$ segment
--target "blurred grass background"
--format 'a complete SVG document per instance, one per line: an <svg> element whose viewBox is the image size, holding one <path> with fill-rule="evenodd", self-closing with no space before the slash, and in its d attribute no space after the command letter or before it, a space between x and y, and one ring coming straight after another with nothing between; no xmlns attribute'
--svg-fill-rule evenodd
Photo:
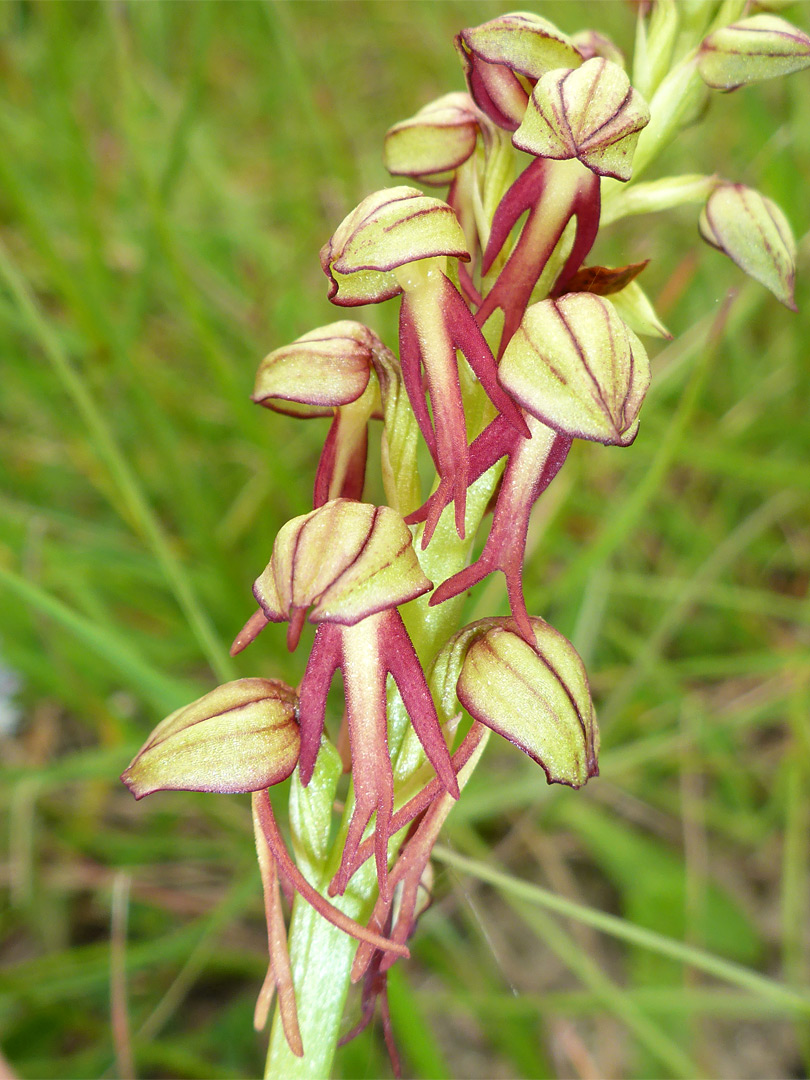
<svg viewBox="0 0 810 1080"><path fill-rule="evenodd" d="M500 3L6 3L0 7L0 336L0 661L5 669L0 797L0 1043L12 1076L248 1077L261 1073L265 1037L252 1033L252 1008L267 961L247 798L165 794L136 806L116 778L157 719L234 672L300 679L306 654L288 655L274 630L232 663L225 648L251 610L250 586L284 520L307 510L323 426L271 415L249 404L255 366L266 352L333 318L316 254L338 221L366 193L388 182L379 154L386 127L463 82L451 44L453 33L509 9ZM636 444L626 451L581 444L535 513L526 581L528 605L573 638L590 669L603 738L602 777L580 793L547 788L536 766L505 744L494 745L450 820L436 875L437 902L421 922L411 962L394 970L391 1011L407 1074L420 1077L803 1077L810 1063L808 964L810 429L808 242L802 241L795 316L698 240L694 208L619 225L601 236L592 260L613 264L652 258L645 280L676 340L653 346L655 379ZM714 171L757 187L784 206L800 239L810 227L810 98L807 73L713 100L707 119L665 154L654 172ZM595 23L630 52L634 17L625 3L536 5L568 33ZM338 1076L389 1075L377 1030L339 1051ZM506 612L500 580L470 599L470 617ZM738 290L720 346L708 346L711 323L729 289ZM363 315L393 345L396 304ZM807 29L807 6L786 12Z"/></svg>

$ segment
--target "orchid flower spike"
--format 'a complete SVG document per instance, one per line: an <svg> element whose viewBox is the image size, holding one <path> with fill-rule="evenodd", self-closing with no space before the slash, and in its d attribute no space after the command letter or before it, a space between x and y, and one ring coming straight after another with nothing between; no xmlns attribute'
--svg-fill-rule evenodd
<svg viewBox="0 0 810 1080"><path fill-rule="evenodd" d="M449 482L455 499L457 532L464 537L466 494L468 483L468 444L456 353L462 351L494 406L525 436L529 433L520 411L498 384L496 365L488 345L461 294L445 274L447 256L469 260L461 227L449 206L412 188L401 187L384 190L367 198L342 223L321 253L323 269L331 281L329 297L336 304L379 302L401 291L403 298L400 316L400 359L403 378L413 410L441 478ZM424 366L432 413L428 409L421 377Z"/></svg>
<svg viewBox="0 0 810 1080"><path fill-rule="evenodd" d="M295 649L309 608L309 621L319 625L301 688L298 714L301 732L300 779L306 787L312 776L324 727L326 699L334 673L339 668L343 674L356 806L347 835L336 891L345 891L364 832L375 812L375 850L380 891L387 896L387 861L393 811L393 776L387 741L386 677L389 673L398 687L416 733L443 786L454 799L459 795L456 776L422 668L397 608L433 588L419 566L407 526L394 509L338 499L287 523L276 537L270 562L253 587L261 613L245 636L237 639L240 644L258 633L258 623L289 621L288 645Z"/></svg>

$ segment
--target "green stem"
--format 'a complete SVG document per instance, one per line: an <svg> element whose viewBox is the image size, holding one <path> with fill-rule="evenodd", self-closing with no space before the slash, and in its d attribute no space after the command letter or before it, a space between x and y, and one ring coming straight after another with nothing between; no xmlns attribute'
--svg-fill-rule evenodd
<svg viewBox="0 0 810 1080"><path fill-rule="evenodd" d="M266 1066L265 1077L274 1080L307 1080L311 1078L328 1078L337 1045L356 942L324 919L307 902L298 897L295 902L290 931L290 958L296 992L299 1025L305 1050L305 1057L296 1057L289 1048L283 1033L279 1011L275 1011ZM355 917L359 912L348 911ZM347 910L342 902L339 907Z"/></svg>

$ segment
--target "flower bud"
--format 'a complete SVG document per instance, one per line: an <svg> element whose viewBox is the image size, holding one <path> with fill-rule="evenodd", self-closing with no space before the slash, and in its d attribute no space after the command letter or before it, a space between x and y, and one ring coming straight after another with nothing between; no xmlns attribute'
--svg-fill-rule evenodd
<svg viewBox="0 0 810 1080"><path fill-rule="evenodd" d="M447 644L456 665L462 659L455 691L460 702L472 717L509 740L542 766L550 783L564 783L578 788L597 773L598 732L583 662L569 641L544 621L535 617L529 619L536 644L534 648L522 638L513 620L502 618L485 619L468 627Z"/></svg>
<svg viewBox="0 0 810 1080"><path fill-rule="evenodd" d="M451 207L443 201L426 196L418 189L401 186L381 190L367 197L344 219L320 254L322 268L330 280L329 299L337 305L353 306L384 301L403 291L393 270L410 263L436 256L450 256L468 261L470 257L466 247L463 231Z"/></svg>
<svg viewBox="0 0 810 1080"><path fill-rule="evenodd" d="M513 131L520 123L529 97L524 83L532 85L547 71L560 67L570 68L578 66L582 58L570 39L542 17L530 13L514 12L495 18L477 27L463 30L456 39L457 48L461 56L471 94L477 105L499 126Z"/></svg>
<svg viewBox="0 0 810 1080"><path fill-rule="evenodd" d="M374 352L381 344L375 334L361 323L344 319L304 334L289 345L271 352L259 365L252 400L278 412L307 417L333 415L334 408L356 401L368 387Z"/></svg>
<svg viewBox="0 0 810 1080"><path fill-rule="evenodd" d="M259 678L247 678L223 684L196 701L172 713L157 726L121 777L137 800L157 790L185 790L227 793L240 793L261 790L284 780L292 773L298 760L300 743L295 692L281 681Z"/></svg>
<svg viewBox="0 0 810 1080"><path fill-rule="evenodd" d="M390 173L418 178L427 183L441 184L448 181L451 173L471 157L474 151L482 117L467 93L455 92L443 96L425 106L412 117L393 126L386 134L384 145L384 164Z"/></svg>
<svg viewBox="0 0 810 1080"><path fill-rule="evenodd" d="M430 590L432 586L421 570L413 548L411 534L400 515L394 509L336 498L308 514L288 521L276 537L270 562L255 584L254 593L267 619L276 622L286 620L314 605L309 617L311 622L333 622L351 626L368 616L402 604Z"/></svg>
<svg viewBox="0 0 810 1080"><path fill-rule="evenodd" d="M607 36L596 30L588 29L575 33L570 40L585 61L597 57L601 57L623 68L625 64L625 59L621 50Z"/></svg>
<svg viewBox="0 0 810 1080"><path fill-rule="evenodd" d="M796 246L789 223L778 205L755 190L740 184L720 184L708 199L699 221L700 234L708 243L728 256L748 275L765 286L788 308L795 310L794 285Z"/></svg>
<svg viewBox="0 0 810 1080"><path fill-rule="evenodd" d="M650 120L649 108L641 95L631 87L626 73L617 65L602 58L594 57L575 70L559 69L549 72L538 81L521 124L512 137L517 148L541 157L562 160L576 158L598 175L609 176L625 181L630 178L632 159L639 133Z"/></svg>
<svg viewBox="0 0 810 1080"><path fill-rule="evenodd" d="M701 44L698 55L698 71L708 86L714 89L731 90L749 83L789 74L810 65L810 37L780 17L761 13L714 31Z"/></svg>
<svg viewBox="0 0 810 1080"><path fill-rule="evenodd" d="M590 293L570 293L558 299L546 299L528 308L522 322L506 350L498 372L500 382L520 405L551 428L570 436L615 445L629 445L636 436L638 425L637 415L649 385L650 373L647 355L637 336L624 324L609 301Z"/></svg>

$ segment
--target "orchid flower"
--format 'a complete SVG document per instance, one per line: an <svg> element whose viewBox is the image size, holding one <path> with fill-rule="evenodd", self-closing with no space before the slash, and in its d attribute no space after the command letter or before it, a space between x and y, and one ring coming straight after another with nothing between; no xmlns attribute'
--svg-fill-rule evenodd
<svg viewBox="0 0 810 1080"><path fill-rule="evenodd" d="M529 622L522 590L522 570L531 508L565 462L573 437L613 445L630 445L638 431L638 413L650 381L648 356L637 336L623 323L608 300L587 292L542 301L528 309L519 330L510 341L499 370L500 381L526 412L533 438L517 441L495 420L470 447L474 478L506 453L509 457L488 538L479 560L442 583L431 596L430 604L438 604L470 588L495 569L504 572L512 612L525 639L530 640ZM438 501L427 513L440 511Z"/></svg>
<svg viewBox="0 0 810 1080"><path fill-rule="evenodd" d="M298 701L295 691L278 680L247 678L222 685L191 704L173 712L157 726L121 777L136 799L164 790L184 790L226 793L253 793L253 812L258 856L264 891L270 962L257 1002L254 1020L257 1029L264 1026L274 991L278 990L282 1019L288 1043L297 1056L303 1055L279 892L280 878L312 904L325 919L375 950L393 949L397 955L407 955L407 949L357 923L319 894L306 879L289 856L275 821L267 789L289 777L298 762L301 740L296 714Z"/></svg>
<svg viewBox="0 0 810 1080"><path fill-rule="evenodd" d="M381 390L388 390L390 372L398 368L397 360L372 331L360 322L343 320L307 333L288 346L274 351L263 360L257 372L253 400L277 412L306 417L332 416L333 420L323 448L316 473L313 502L315 508L334 498L362 499L368 444L368 422L373 417L382 417Z"/></svg>
<svg viewBox="0 0 810 1080"><path fill-rule="evenodd" d="M381 301L402 292L400 319L400 359L402 375L413 410L441 478L446 479L454 494L457 534L464 537L469 464L466 424L455 350L463 352L493 405L525 436L529 431L518 408L497 383L497 370L489 347L461 294L445 274L447 257L470 260L461 228L450 206L407 186L382 191L368 197L343 222L321 253L322 266L330 281L329 297L334 303L348 305ZM424 366L432 413L428 411L421 375Z"/></svg>

